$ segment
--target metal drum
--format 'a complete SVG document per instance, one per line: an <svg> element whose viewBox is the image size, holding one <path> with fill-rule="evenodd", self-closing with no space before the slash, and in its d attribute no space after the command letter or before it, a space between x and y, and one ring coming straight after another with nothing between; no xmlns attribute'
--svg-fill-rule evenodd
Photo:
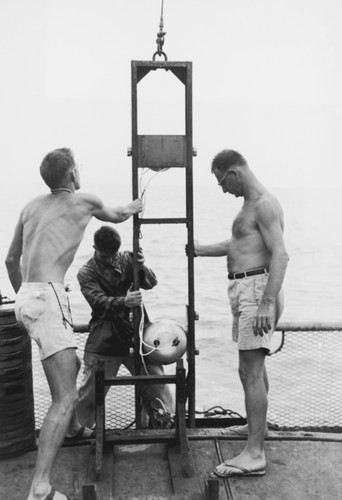
<svg viewBox="0 0 342 500"><path fill-rule="evenodd" d="M31 350L31 341L25 329L19 326L16 321L13 304L2 304L0 308L0 458L14 456L35 448L35 429Z"/></svg>

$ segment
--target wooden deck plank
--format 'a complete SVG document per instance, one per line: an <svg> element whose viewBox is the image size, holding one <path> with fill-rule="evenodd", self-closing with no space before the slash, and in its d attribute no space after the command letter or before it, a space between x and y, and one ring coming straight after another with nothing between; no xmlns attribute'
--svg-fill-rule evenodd
<svg viewBox="0 0 342 500"><path fill-rule="evenodd" d="M252 491L254 500L286 500L290 499L313 500L337 500L341 499L342 483L342 442L296 441L266 441L267 470L265 476L255 477L230 477L229 482L234 498L241 500L250 500ZM223 440L221 446L225 460L232 458L240 453L243 447L243 442Z"/></svg>
<svg viewBox="0 0 342 500"><path fill-rule="evenodd" d="M173 429L143 429L139 430L136 429L132 430L126 430L128 431L120 430L106 431L105 438L105 445L120 444L143 444L148 442L155 443L160 443L171 442L176 440L176 431Z"/></svg>
<svg viewBox="0 0 342 500"><path fill-rule="evenodd" d="M91 450L90 448L89 458L87 466L86 484L95 484L96 486L98 496L100 500L105 500L113 496L113 450L109 448L104 450L102 457L102 469L101 480L99 481L96 480L95 466L96 459L95 452L95 445L92 445Z"/></svg>
<svg viewBox="0 0 342 500"><path fill-rule="evenodd" d="M284 500L300 498L302 500L337 500L341 499L342 483L342 441L332 435L327 435L331 440L315 440L315 436L310 436L305 440L304 433L291 440L289 435L280 435L280 440L276 440L275 435L266 440L266 451L268 462L266 475L261 477L230 478L229 483L232 490L234 499L243 500ZM109 454L109 462L105 452L104 469L104 483L108 482L105 488L98 482L96 487L103 487L101 500L126 500L136 497L163 497L172 499L173 491L165 445L161 444L146 444L142 445L115 446L113 473L106 465L112 461ZM52 475L53 487L74 498L73 476L77 474L81 492L83 484L91 482L92 476L87 472L90 465L90 445L64 447L60 450ZM35 466L36 452L28 452L19 456L0 460L0 499L21 500L27 497ZM209 436L208 432L198 432L198 439L194 438L196 433L189 429L191 451L195 466L203 484L209 473L218 462L213 439ZM224 460L239 454L245 444L241 440L227 439L223 437L220 442ZM220 500L226 500L226 496L221 496L224 481L220 479ZM186 495L186 492L176 492L180 495ZM114 476L114 486L110 481Z"/></svg>
<svg viewBox="0 0 342 500"><path fill-rule="evenodd" d="M204 490L202 491L200 487L198 476L193 464L191 449L189 451L189 459L191 462L191 466L192 476L184 475L183 464L180 450L178 446L168 446L168 456L174 492L178 494L183 493L187 494L191 500L203 500L204 496Z"/></svg>
<svg viewBox="0 0 342 500"><path fill-rule="evenodd" d="M206 484L207 480L210 478L210 474L213 470L215 466L218 462L218 458L215 445L213 439L209 440L191 441L191 447L196 469L198 471L198 475L200 482L201 487L205 492ZM219 500L227 500L227 495L224 483L225 481L219 480Z"/></svg>
<svg viewBox="0 0 342 500"><path fill-rule="evenodd" d="M167 459L165 444L141 444L139 445L115 445L114 450L113 492L115 499L122 497L126 499L132 496L167 496L173 493L169 467Z"/></svg>
<svg viewBox="0 0 342 500"><path fill-rule="evenodd" d="M27 498L33 475L36 461L37 451L31 451L18 456L0 460L0 499L17 500L22 500ZM84 446L72 447L68 446L59 451L54 468L53 468L51 480L53 485L56 490L68 495L70 498L74 498L74 476L77 475L80 486L85 482L88 458L90 446Z"/></svg>
<svg viewBox="0 0 342 500"><path fill-rule="evenodd" d="M315 432L311 431L281 431L269 430L266 441L298 441L329 441L342 442L342 433ZM246 437L236 436L228 436L228 427L220 427L214 428L199 428L193 429L191 428L187 429L187 435L189 440L203 440L208 439L208 440L217 438L220 439L226 439L234 441L245 441Z"/></svg>

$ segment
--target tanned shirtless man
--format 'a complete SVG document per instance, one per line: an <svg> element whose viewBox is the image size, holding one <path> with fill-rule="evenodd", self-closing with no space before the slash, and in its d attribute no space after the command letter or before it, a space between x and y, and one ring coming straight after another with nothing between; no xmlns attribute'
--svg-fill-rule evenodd
<svg viewBox="0 0 342 500"><path fill-rule="evenodd" d="M67 500L67 496L54 490L50 482L50 475L58 451L67 432L77 401L76 377L79 367L79 361L76 355L70 311L64 285L65 274L72 262L82 239L86 228L92 217L108 222L119 223L142 210L141 200L135 200L124 207L109 208L95 195L75 192L80 188L80 176L72 151L66 148L61 148L48 153L43 160L40 167L41 176L50 189L51 193L35 198L24 207L19 218L6 260L6 264L10 280L17 295L15 310L17 321L24 325L29 334L38 343L42 364L51 390L52 402L41 428L35 472L27 500Z"/></svg>
<svg viewBox="0 0 342 500"><path fill-rule="evenodd" d="M243 156L233 150L222 150L213 160L211 170L223 191L244 198L244 203L233 224L231 238L215 244L201 245L196 239L194 243L195 256L212 257L227 256L228 276L229 281L228 292L233 317L232 338L238 343L239 357L239 374L244 389L247 420L246 426L240 426L234 430L236 434L249 436L245 447L239 455L217 466L214 473L222 477L237 475L265 475L266 462L264 439L267 426L267 404L268 382L265 364L265 355L269 353L271 336L282 312L284 304L282 286L289 258L285 246L283 235L283 211L277 199L260 183L251 170Z"/></svg>

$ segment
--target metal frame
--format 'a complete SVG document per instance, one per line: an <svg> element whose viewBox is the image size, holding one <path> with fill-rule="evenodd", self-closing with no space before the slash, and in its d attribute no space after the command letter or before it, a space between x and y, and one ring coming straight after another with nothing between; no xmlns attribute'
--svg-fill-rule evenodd
<svg viewBox="0 0 342 500"><path fill-rule="evenodd" d="M142 147L142 143L150 140L151 144L164 140L170 151L169 157L174 150L176 158L167 165L171 168L185 168L186 200L186 217L181 219L160 218L156 219L144 219L135 214L133 222L133 245L134 259L136 263L139 244L140 225L145 224L163 224L167 223L178 224L186 224L187 229L188 267L188 293L187 316L188 329L187 334L187 352L188 370L186 381L188 400L188 414L190 427L195 427L195 329L194 322L196 318L194 306L194 258L193 235L193 162L192 158L194 154L193 146L192 127L192 62L152 61L131 61L131 85L132 121L132 183L133 199L139 198L138 170L144 166ZM137 89L138 83L152 70L167 70L174 74L185 86L185 136L138 136L138 104ZM136 374L140 374L139 335L140 312L137 308L134 312L134 328L135 334L134 345ZM136 386L136 421L138 427L141 419L139 387ZM139 289L139 276L137 263L134 268L133 281L134 290ZM179 148L185 148L180 153ZM175 145L170 144L174 141Z"/></svg>

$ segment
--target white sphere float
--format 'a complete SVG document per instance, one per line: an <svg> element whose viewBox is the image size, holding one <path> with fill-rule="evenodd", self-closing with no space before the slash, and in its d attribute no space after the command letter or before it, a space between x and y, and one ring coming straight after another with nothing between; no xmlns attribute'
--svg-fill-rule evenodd
<svg viewBox="0 0 342 500"><path fill-rule="evenodd" d="M142 349L145 357L146 355L153 361L166 365L174 363L184 355L187 345L187 340L186 333L183 327L175 321L167 319L161 319L149 324L145 329L143 335Z"/></svg>

